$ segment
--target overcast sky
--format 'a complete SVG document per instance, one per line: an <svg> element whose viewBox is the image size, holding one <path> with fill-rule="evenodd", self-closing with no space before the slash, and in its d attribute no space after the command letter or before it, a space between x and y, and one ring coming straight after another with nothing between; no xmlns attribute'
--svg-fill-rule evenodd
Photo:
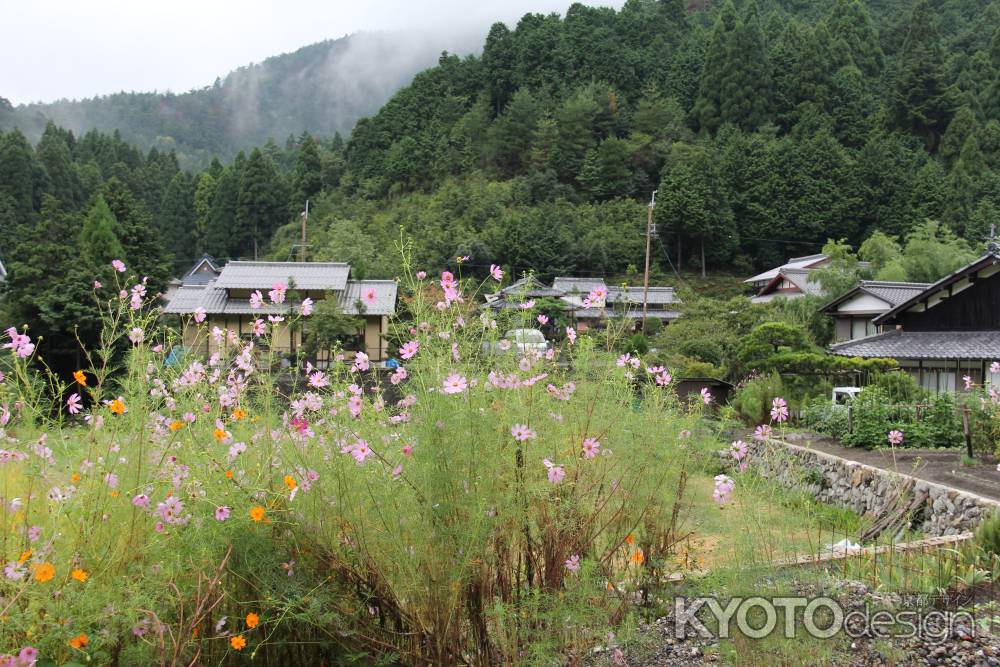
<svg viewBox="0 0 1000 667"><path fill-rule="evenodd" d="M483 35L494 20L502 20L512 26L527 11L564 13L573 0L91 0L0 0L0 95L15 103L84 97L121 91L183 91L208 85L231 69L315 42L361 30L404 30L481 31ZM623 0L590 0L587 4L621 7Z"/></svg>

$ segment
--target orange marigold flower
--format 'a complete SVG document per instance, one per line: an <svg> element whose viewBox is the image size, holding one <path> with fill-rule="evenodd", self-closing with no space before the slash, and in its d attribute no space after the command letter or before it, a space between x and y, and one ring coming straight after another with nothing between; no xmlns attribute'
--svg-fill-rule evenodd
<svg viewBox="0 0 1000 667"><path fill-rule="evenodd" d="M80 649L88 645L89 641L88 637L85 633L81 633L69 641L70 646L75 649Z"/></svg>
<svg viewBox="0 0 1000 667"><path fill-rule="evenodd" d="M632 554L631 561L637 564L642 564L645 559L643 551L641 549L636 551Z"/></svg>
<svg viewBox="0 0 1000 667"><path fill-rule="evenodd" d="M34 551L30 548L20 554L18 561L19 566L20 565L26 562L33 552Z"/></svg>
<svg viewBox="0 0 1000 667"><path fill-rule="evenodd" d="M87 381L86 376L83 370L78 370L73 373L74 380L80 385L86 387L87 385Z"/></svg>
<svg viewBox="0 0 1000 667"><path fill-rule="evenodd" d="M626 536L625 540L627 544L632 545L633 545L635 541L634 537L630 534Z"/></svg>
<svg viewBox="0 0 1000 667"><path fill-rule="evenodd" d="M225 440L229 436L225 430L216 428L214 431L214 437L220 442Z"/></svg>
<svg viewBox="0 0 1000 667"><path fill-rule="evenodd" d="M249 612L246 617L246 623L248 627L252 629L257 627L259 623L259 616L253 612Z"/></svg>
<svg viewBox="0 0 1000 667"><path fill-rule="evenodd" d="M232 479L234 475L233 471L231 470L226 470L225 472L225 476L230 479Z"/></svg>
<svg viewBox="0 0 1000 667"><path fill-rule="evenodd" d="M71 570L71 577L76 580L80 582L84 582L88 579L89 575L87 571L83 569L78 569Z"/></svg>
<svg viewBox="0 0 1000 667"><path fill-rule="evenodd" d="M114 399L116 400L111 401L109 405L110 410L115 414L120 415L124 414L125 410L125 405L123 401L119 399Z"/></svg>
<svg viewBox="0 0 1000 667"><path fill-rule="evenodd" d="M250 513L251 518L256 522L260 521L264 518L265 512L264 507L258 505L251 508Z"/></svg>
<svg viewBox="0 0 1000 667"><path fill-rule="evenodd" d="M289 490L293 490L297 487L297 483L295 479L290 475L285 475L283 480L285 484Z"/></svg>
<svg viewBox="0 0 1000 667"><path fill-rule="evenodd" d="M34 578L38 581L43 583L52 579L55 575L55 567L48 561L34 567Z"/></svg>
<svg viewBox="0 0 1000 667"><path fill-rule="evenodd" d="M81 478L81 477L78 473L74 472L71 476L71 480L74 482L79 482Z"/></svg>
<svg viewBox="0 0 1000 667"><path fill-rule="evenodd" d="M182 421L178 420L175 420L171 422L169 427L171 431L177 431L181 429L184 425Z"/></svg>
<svg viewBox="0 0 1000 667"><path fill-rule="evenodd" d="M243 410L239 408L235 408L231 415L232 419L237 421L242 419L246 417L247 413Z"/></svg>
<svg viewBox="0 0 1000 667"><path fill-rule="evenodd" d="M237 650L241 650L245 647L247 643L245 639L240 635L236 635L231 638L230 643L233 649Z"/></svg>

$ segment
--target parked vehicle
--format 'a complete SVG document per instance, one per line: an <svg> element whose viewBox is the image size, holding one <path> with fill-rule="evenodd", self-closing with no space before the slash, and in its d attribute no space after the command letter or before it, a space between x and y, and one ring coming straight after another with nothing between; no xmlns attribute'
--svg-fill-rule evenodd
<svg viewBox="0 0 1000 667"><path fill-rule="evenodd" d="M547 351L549 346L542 332L536 329L513 329L506 332L503 339L491 349L488 343L483 345L486 351L501 352L512 352L521 355L529 351L543 353Z"/></svg>

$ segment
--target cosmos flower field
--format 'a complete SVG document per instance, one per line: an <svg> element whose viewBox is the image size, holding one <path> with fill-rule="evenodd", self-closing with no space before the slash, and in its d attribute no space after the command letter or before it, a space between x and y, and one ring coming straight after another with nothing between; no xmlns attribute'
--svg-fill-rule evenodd
<svg viewBox="0 0 1000 667"><path fill-rule="evenodd" d="M0 665L60 664L179 665L265 660L265 664L346 664L378 656L411 664L493 663L581 655L606 636L673 566L686 512L685 482L697 469L703 401L680 402L665 370L612 352L614 331L569 336L546 354L489 353L508 329L532 326L525 313L481 311L475 304L478 291L495 288L498 269L481 285L447 273L432 278L408 268L402 280L406 317L391 323L402 366L380 373L363 354L348 354L330 368L282 368L267 342L279 327L300 326L304 314L263 321L249 340L197 322L202 336L214 338L224 352L166 363L180 335L159 322L155 300L124 265L115 266L120 284L94 290L104 321L103 343L71 377L55 377L36 354L32 334L15 328L5 333L0 391L0 490L4 575L0 580ZM715 502L728 504L737 483L723 474L715 480ZM286 300L286 287L277 286L257 302ZM739 463L748 453L740 442L731 455Z"/></svg>

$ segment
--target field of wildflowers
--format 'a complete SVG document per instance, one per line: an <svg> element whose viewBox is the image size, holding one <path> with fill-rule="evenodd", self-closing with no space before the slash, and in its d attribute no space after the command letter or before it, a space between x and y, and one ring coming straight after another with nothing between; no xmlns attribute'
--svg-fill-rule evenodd
<svg viewBox="0 0 1000 667"><path fill-rule="evenodd" d="M328 368L283 368L267 345L274 332L310 315L311 303L297 305L289 319L262 316L248 339L197 322L226 352L167 363L179 334L160 324L154 296L117 261L118 285L94 287L104 321L102 344L70 378L56 377L37 356L31 333L11 328L4 335L0 389L0 521L4 568L0 587L0 665L61 664L205 664L256 658L268 664L342 664L375 660L434 665L574 661L603 639L675 564L690 505L684 498L687 479L698 471L703 398L683 405L671 390L669 373L628 354L615 360L610 332L577 337L571 330L557 349L521 355L500 352L505 330L532 326L527 311L484 312L475 307L475 291L495 288L500 267L480 286L446 272L433 279L406 266L406 319L392 323L403 366L381 373L359 352ZM722 474L715 479L715 501L728 504L736 482ZM278 285L254 302L284 302L287 287ZM748 455L742 442L732 449L736 463Z"/></svg>

